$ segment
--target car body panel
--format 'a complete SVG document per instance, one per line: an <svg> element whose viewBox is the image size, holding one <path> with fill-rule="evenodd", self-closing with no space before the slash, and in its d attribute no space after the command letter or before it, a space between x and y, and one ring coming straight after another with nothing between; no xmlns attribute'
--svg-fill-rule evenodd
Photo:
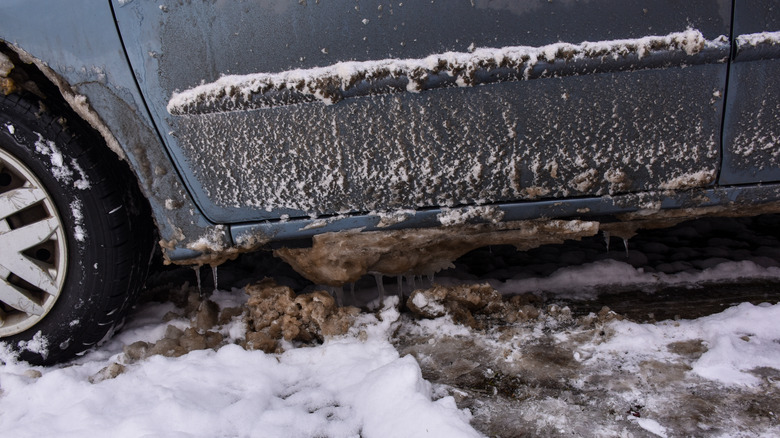
<svg viewBox="0 0 780 438"><path fill-rule="evenodd" d="M715 185L722 158L721 185L776 180L773 150L766 142L758 154L748 154L734 142L751 119L762 119L762 130L779 126L755 98L752 82L764 84L764 93L777 93L774 69L775 48L744 48L729 65L732 3L726 0L670 1L470 1L390 4L379 1L294 2L283 0L224 2L159 1L61 2L11 0L0 4L0 37L27 62L33 62L54 82L76 110L104 135L108 144L130 163L152 207L167 259L183 263L218 263L238 251L253 249L274 240L298 239L341 230L394 230L552 218L585 218L608 222L663 217L668 209L675 218L705 214L756 214L770 210L780 198L778 185L724 187ZM424 71L420 79L404 73L305 91L282 89L169 110L176 94L218 83L223 75L235 75L239 82L259 74L277 78L299 71L311 76L336 71L347 63L358 70L385 60L425 60L432 56L472 60L484 53L479 47L501 52L512 46L538 57L509 66L480 65L464 76L462 70ZM744 2L736 2L735 36L776 30L777 16L756 9L739 15ZM689 36L694 31L705 43L693 50L671 35ZM599 41L613 49L592 52L583 41ZM649 52L641 52L647 36L656 36ZM772 11L772 2L761 1L757 6ZM727 147L721 155L721 128ZM727 94L725 127L721 126Z"/></svg>
<svg viewBox="0 0 780 438"><path fill-rule="evenodd" d="M162 3L126 2L115 9L118 25L128 45L128 55L151 111L200 208L213 222L243 222L474 205L635 192L663 188L705 187L713 184L720 159L719 137L729 45L713 43L729 33L731 8L728 1L665 2L615 1L587 2L410 2L393 6L379 1L291 2L281 1L196 3L171 1ZM421 59L453 52L467 57L477 46L498 49L521 46L545 51L557 42L609 41L613 46L644 37L684 32L692 26L713 46L696 53L682 53L680 47L660 47L648 56L632 53L565 60L565 55L523 65L519 76L495 74L481 85L417 90L364 80L367 91L330 105L315 99L286 101L269 107L238 106L189 110L173 115L167 109L175 93L230 75L283 74L297 70L317 74L316 68L338 68L343 60L365 65L388 59ZM429 73L427 84L438 79Z"/></svg>
<svg viewBox="0 0 780 438"><path fill-rule="evenodd" d="M735 6L734 33L735 51L730 69L727 107L724 123L724 157L722 173L719 182L726 185L776 181L780 181L780 96L780 6L774 0L757 0L753 1L736 1Z"/></svg>

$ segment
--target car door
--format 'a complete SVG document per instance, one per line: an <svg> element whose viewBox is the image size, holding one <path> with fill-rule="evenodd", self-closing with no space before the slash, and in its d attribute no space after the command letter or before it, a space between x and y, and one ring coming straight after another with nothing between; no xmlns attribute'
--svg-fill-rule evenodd
<svg viewBox="0 0 780 438"><path fill-rule="evenodd" d="M735 4L734 29L733 33L735 48L730 68L727 103L724 126L724 158L722 174L719 181L723 185L780 181L780 6L774 0L737 0Z"/></svg>
<svg viewBox="0 0 780 438"><path fill-rule="evenodd" d="M720 134L729 48L731 5L728 0L558 0L486 0L408 1L365 0L117 1L111 2L128 56L151 113L181 173L206 217L220 223L567 198L713 185L720 161Z"/></svg>

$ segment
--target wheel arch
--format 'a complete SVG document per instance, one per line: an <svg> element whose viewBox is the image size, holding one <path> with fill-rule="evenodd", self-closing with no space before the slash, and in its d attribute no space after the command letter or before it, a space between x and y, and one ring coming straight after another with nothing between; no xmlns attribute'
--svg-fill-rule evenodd
<svg viewBox="0 0 780 438"><path fill-rule="evenodd" d="M76 92L64 78L39 59L28 53L19 47L0 40L0 78L0 92L6 95L17 94L24 100L37 102L41 111L46 111L56 118L61 124L81 136L87 137L87 139L117 158L122 169L126 170L126 176L131 177L136 184L131 183L126 185L132 192L133 199L145 202L148 208L150 200L140 184L140 178L137 169L128 161L128 156L113 132L96 111L85 96Z"/></svg>
<svg viewBox="0 0 780 438"><path fill-rule="evenodd" d="M92 131L95 138L100 138L104 147L126 163L129 171L137 183L139 197L148 203L160 239L159 243L166 261L186 264L214 260L215 255L232 247L232 242L224 227L209 222L194 203L164 146L148 114L120 46L109 52L102 50L99 65L95 53L85 53L84 57L68 58L64 65L58 51L70 45L66 37L57 38L60 47L49 42L33 41L27 46L19 41L10 42L4 35L0 36L0 92L7 94L13 92L33 95L48 108L69 117L78 119L78 124ZM204 235L209 244L203 247Z"/></svg>

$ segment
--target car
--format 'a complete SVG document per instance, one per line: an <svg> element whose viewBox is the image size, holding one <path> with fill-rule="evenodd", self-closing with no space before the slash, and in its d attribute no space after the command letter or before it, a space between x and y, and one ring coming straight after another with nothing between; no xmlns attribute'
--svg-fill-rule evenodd
<svg viewBox="0 0 780 438"><path fill-rule="evenodd" d="M637 229L664 227L699 216L741 216L780 212L780 9L772 0L613 0L291 1L75 0L67 2L29 0L0 3L0 338L24 360L44 365L74 358L109 336L131 306L157 247L167 263L216 266L245 252L270 249L313 282L338 288L368 273L391 275L433 273L468 251L485 245L512 244L521 249L603 233L628 239Z"/></svg>

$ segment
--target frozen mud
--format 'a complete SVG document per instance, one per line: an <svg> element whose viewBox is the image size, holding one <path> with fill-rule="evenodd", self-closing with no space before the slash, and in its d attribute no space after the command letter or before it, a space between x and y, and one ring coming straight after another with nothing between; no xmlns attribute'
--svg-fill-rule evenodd
<svg viewBox="0 0 780 438"><path fill-rule="evenodd" d="M327 292L320 290L297 295L290 286L279 286L273 279L267 278L243 288L247 299L241 306L220 308L218 304L204 296L203 292L186 284L182 288L172 290L166 298L176 304L178 309L164 314L163 320L171 323L166 326L163 337L155 342L137 341L124 348L125 361L134 362L155 355L178 357L193 351L208 349L217 350L228 343L232 329L233 342L248 350L261 350L267 353L281 353L284 349L279 342L285 342L288 347L319 344L327 338L346 334L360 312L359 308L350 306L342 307L336 305L336 300ZM234 323L239 326L231 328Z"/></svg>
<svg viewBox="0 0 780 438"><path fill-rule="evenodd" d="M247 319L247 332L244 346L249 349L259 349L269 353L279 351L278 340L305 342L321 341L325 338L346 334L360 311L357 307L337 307L335 298L326 292L318 291L297 296L289 286L278 286L272 279L266 279L257 284L250 285L245 288L250 300L246 303Z"/></svg>
<svg viewBox="0 0 780 438"><path fill-rule="evenodd" d="M275 255L283 259L313 282L340 287L347 283L353 283L370 272L377 272L386 275L431 275L452 266L452 261L472 250L492 244L510 244L521 250L536 247L546 243L561 243L567 239L578 239L584 236L592 236L598 232L598 223L578 220L536 220L511 222L491 226L481 225L463 225L446 228L415 229L380 232L347 231L338 233L327 233L314 236L312 246L308 248L282 248L275 251Z"/></svg>

